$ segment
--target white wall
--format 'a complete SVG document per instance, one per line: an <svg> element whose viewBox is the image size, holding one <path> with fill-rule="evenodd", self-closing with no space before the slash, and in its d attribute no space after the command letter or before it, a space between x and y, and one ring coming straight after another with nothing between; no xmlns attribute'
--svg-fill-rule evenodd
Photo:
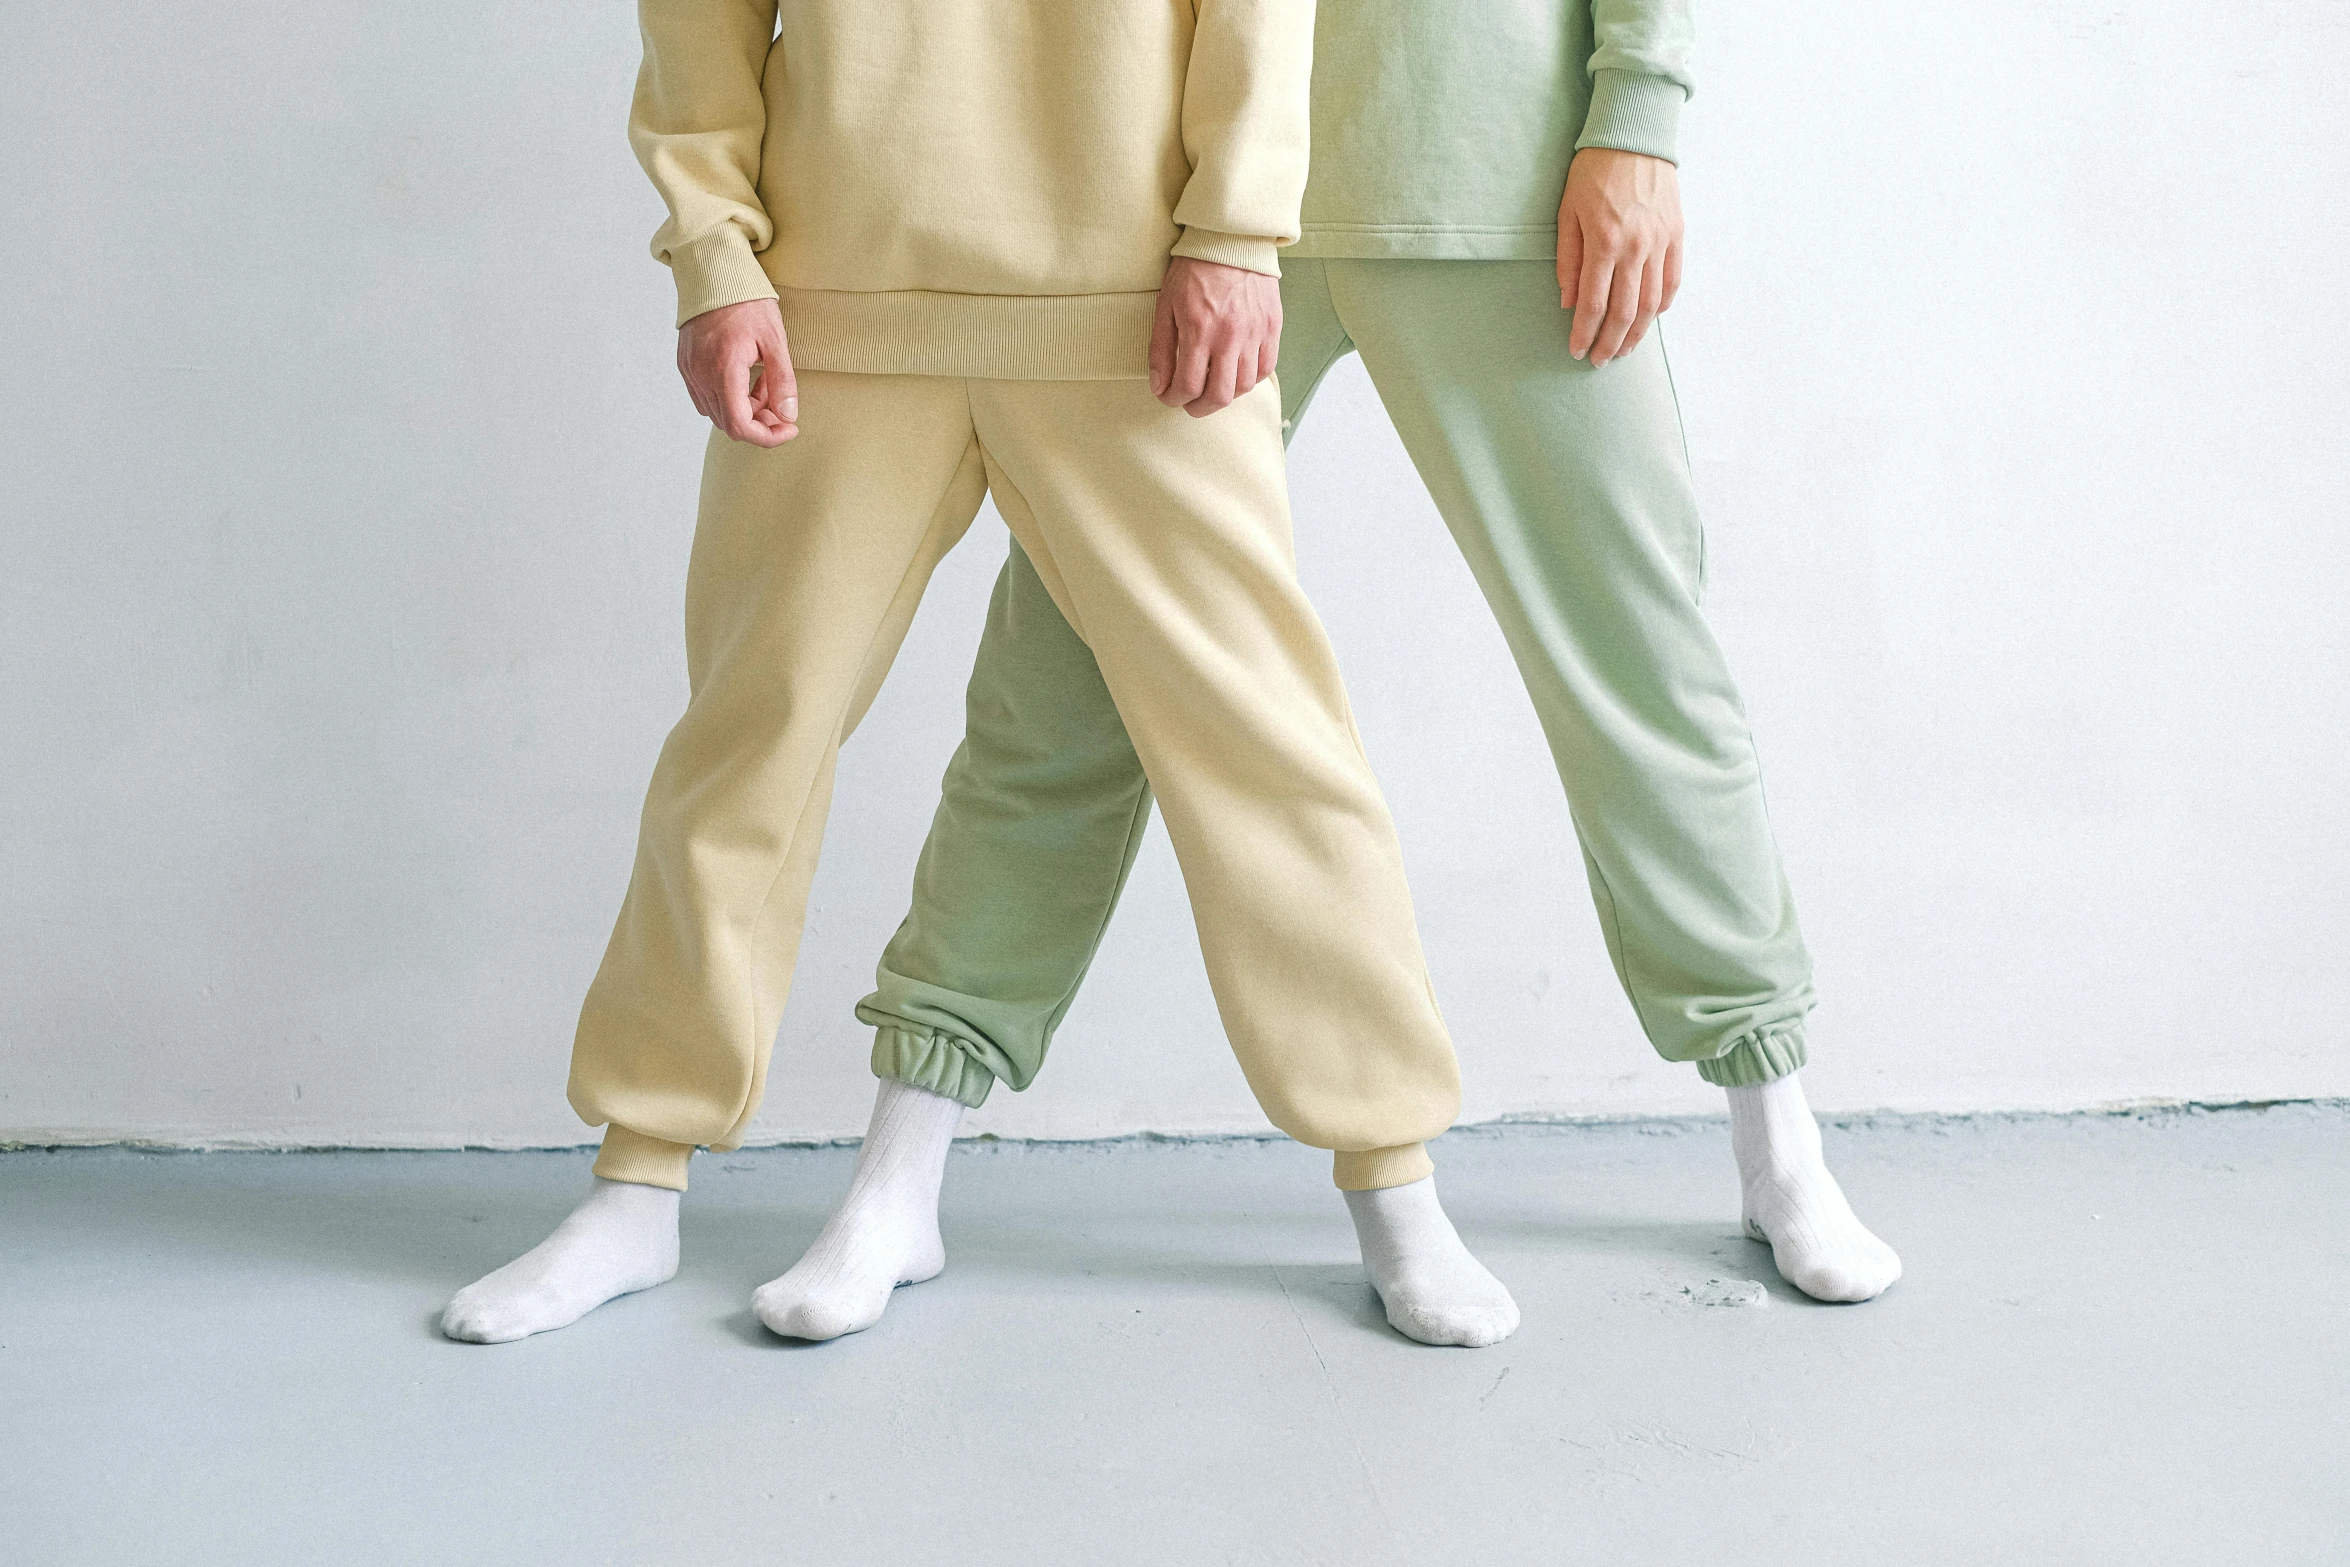
<svg viewBox="0 0 2350 1567"><path fill-rule="evenodd" d="M658 213L620 134L636 54L630 5L155 2L138 8L11 6L0 33L0 1022L0 1137L521 1144L583 1140L560 1096L572 1017L625 880L639 789L684 693L678 615L700 436L669 368L668 283L642 248ZM1820 0L1712 6L1686 148L1694 260L1670 333L1714 545L1712 606L1756 715L1778 828L1821 970L1813 1097L1831 1107L2071 1106L2125 1098L2350 1095L2350 9L2336 0L1996 0L1904 6ZM1709 1096L1646 1052L1607 971L1554 780L1500 643L1358 373L1337 376L1294 452L1301 549L1406 838L1437 981L1466 1060L1470 1115L1703 1109ZM988 519L942 573L891 687L849 754L761 1137L853 1132L871 1092L851 1007L898 915L1002 538ZM1041 1086L975 1118L980 1128L1045 1136L1261 1126L1218 1033L1170 858L1158 841Z"/></svg>

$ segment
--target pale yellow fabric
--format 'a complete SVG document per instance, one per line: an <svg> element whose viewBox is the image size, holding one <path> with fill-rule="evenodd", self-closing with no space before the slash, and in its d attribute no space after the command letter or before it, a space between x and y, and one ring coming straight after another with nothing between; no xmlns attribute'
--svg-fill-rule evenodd
<svg viewBox="0 0 2350 1567"><path fill-rule="evenodd" d="M608 1127L592 1173L609 1180L656 1186L681 1191L687 1189L688 1166L695 1151L694 1145L674 1143L637 1133L616 1123Z"/></svg>
<svg viewBox="0 0 2350 1567"><path fill-rule="evenodd" d="M671 210L652 247L676 275L679 320L743 300L778 296L798 367L868 372L1069 378L1144 374L1151 303L1171 252L1277 275L1276 246L1296 240L1306 172L1313 0L791 0L640 0L644 56L630 120L631 144ZM1004 369L1008 341L1026 355Z"/></svg>
<svg viewBox="0 0 2350 1567"><path fill-rule="evenodd" d="M585 1120L615 1125L615 1168L643 1168L643 1142L734 1147L761 1100L770 1048L786 1002L840 744L873 699L936 563L964 532L988 491L1070 623L1088 642L1156 793L1185 878L1220 1014L1246 1077L1273 1123L1305 1143L1339 1152L1343 1185L1399 1185L1427 1173L1421 1144L1458 1113L1458 1068L1430 989L1392 824L1360 746L1325 633L1295 581L1275 388L1270 382L1206 420L1162 406L1140 381L969 380L808 372L801 376L802 434L774 451L712 437L687 588L688 710L666 741L648 792L632 886L579 1024L569 1096Z"/></svg>

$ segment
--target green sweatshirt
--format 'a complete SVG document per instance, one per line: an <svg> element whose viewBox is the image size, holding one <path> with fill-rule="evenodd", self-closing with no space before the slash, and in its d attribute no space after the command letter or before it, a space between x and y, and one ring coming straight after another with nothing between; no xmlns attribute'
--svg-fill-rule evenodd
<svg viewBox="0 0 2350 1567"><path fill-rule="evenodd" d="M1323 0L1315 24L1312 87L1312 161L1296 255L1322 258L1547 259L1555 253L1557 211L1569 162L1578 147L1611 147L1673 159L1679 111L1691 88L1692 0Z"/></svg>

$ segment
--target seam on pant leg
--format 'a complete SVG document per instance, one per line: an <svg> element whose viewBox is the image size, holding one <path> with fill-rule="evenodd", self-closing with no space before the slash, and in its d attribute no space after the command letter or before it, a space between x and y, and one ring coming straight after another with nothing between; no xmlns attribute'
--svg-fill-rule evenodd
<svg viewBox="0 0 2350 1567"><path fill-rule="evenodd" d="M1666 346L1662 320L1654 324L1655 341L1676 416L1676 427L1683 453L1685 472L1689 478L1698 539L1696 600L1701 606L1709 583L1710 561L1710 543L1702 509L1697 507L1695 501L1694 463L1688 444L1686 421Z"/></svg>
<svg viewBox="0 0 2350 1567"><path fill-rule="evenodd" d="M1045 1027L1048 1052L1051 1034L1065 1015L1090 971L1090 966L1113 916L1136 850L1138 837L1145 830L1153 798L1153 792L1146 769L1132 810L1128 832L1121 849L1121 873L1102 909L1082 967L1075 981L1048 1015ZM1018 487L1000 467L984 458L991 491L995 493L1000 514L1007 499L1033 523L1037 514ZM1048 601L1091 654L1091 645L1068 612L1072 606L1064 606L1047 590ZM1031 573L1036 575L1039 585L1043 585L1042 574L1035 571L1035 556L1015 534L1011 543L1029 559ZM1123 732L1125 726L1124 713L1118 710L1113 697L1112 707Z"/></svg>
<svg viewBox="0 0 2350 1567"><path fill-rule="evenodd" d="M1282 438L1285 451L1330 370L1342 359L1356 350L1353 341L1346 329L1331 282L1331 263L1325 259L1315 262L1319 268L1322 290L1333 319L1339 323L1340 331L1337 347L1318 365L1313 366L1293 410L1285 410L1282 422ZM1276 378L1278 383L1279 373L1277 364Z"/></svg>
<svg viewBox="0 0 2350 1567"><path fill-rule="evenodd" d="M1314 398L1330 371L1341 360L1356 350L1351 338L1342 334L1338 348L1314 370L1292 413L1282 420L1282 438L1285 452L1303 420Z"/></svg>
<svg viewBox="0 0 2350 1567"><path fill-rule="evenodd" d="M1792 905L1792 893L1785 880L1783 851L1778 843L1770 811L1759 747L1741 694L1732 700L1745 730L1757 802L1764 820L1764 836L1779 874L1781 896ZM1694 464L1688 445L1686 422L1669 358L1662 320L1655 325L1656 342L1673 404L1694 506L1695 498ZM1710 578L1710 539L1701 507L1695 511L1699 550L1697 601L1701 609ZM1795 1024L1794 1065L1783 1068L1786 1073L1799 1069L1807 1055L1799 1014ZM1804 955L1804 978L1799 988L1809 990L1811 967L1807 951ZM1737 1053L1747 1041L1743 1037L1725 1048L1724 1057ZM1768 1075L1755 1081L1768 1081Z"/></svg>
<svg viewBox="0 0 2350 1567"><path fill-rule="evenodd" d="M1661 1057L1664 1053L1648 1017L1648 1009L1630 972L1629 948L1624 940L1616 901L1604 869L1590 849L1570 802L1570 824L1574 830L1600 907L1598 911L1606 921L1609 953L1620 984L1644 1037Z"/></svg>
<svg viewBox="0 0 2350 1567"><path fill-rule="evenodd" d="M783 847L768 888L764 891L750 932L751 972L746 981L750 1015L757 1017L756 994L764 960L760 940L772 903L773 894L806 827L807 808L814 804L813 792ZM980 449L975 433L945 488L921 537L922 542L888 601L892 605L921 566L959 481ZM746 1083L741 1102L722 1142L711 1146L728 1149L738 1145L736 1139L754 1110L752 1084ZM854 702L856 687L853 683L835 718L826 753L835 766L849 707ZM857 669L864 670L886 625L886 619L874 627ZM774 1043L771 1038L763 1043L770 1053ZM754 1039L754 1053L762 1044ZM755 1071L751 1075L755 1081L762 1075Z"/></svg>
<svg viewBox="0 0 2350 1567"><path fill-rule="evenodd" d="M1068 990L1048 1014L1045 1025L1045 1044L1048 1052L1051 1039L1083 985L1118 904L1142 835L1146 829L1154 796L1146 772L1137 793L1126 837L1121 846L1121 870L1117 883L1104 903L1082 965Z"/></svg>

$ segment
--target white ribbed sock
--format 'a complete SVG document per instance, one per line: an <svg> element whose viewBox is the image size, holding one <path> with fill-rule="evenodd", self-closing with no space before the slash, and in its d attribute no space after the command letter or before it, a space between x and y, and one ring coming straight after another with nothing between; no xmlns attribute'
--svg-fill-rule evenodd
<svg viewBox="0 0 2350 1567"><path fill-rule="evenodd" d="M676 1273L679 1256L678 1219L680 1193L669 1189L596 1178L590 1195L538 1246L459 1292L446 1306L439 1326L450 1339L478 1343L500 1343L567 1326L610 1299L664 1283Z"/></svg>
<svg viewBox="0 0 2350 1567"><path fill-rule="evenodd" d="M1764 1084L1728 1088L1733 1147L1742 1186L1744 1226L1749 1237L1770 1243L1778 1270L1788 1282L1817 1300L1860 1303L1882 1293L1902 1275L1898 1256L1860 1223L1823 1160L1821 1137L1795 1073Z"/></svg>
<svg viewBox="0 0 2350 1567"><path fill-rule="evenodd" d="M1364 1268L1384 1305L1389 1323L1400 1333L1423 1344L1480 1347L1506 1340L1519 1326L1519 1311L1506 1289L1466 1248L1439 1203L1433 1175L1402 1186L1343 1193L1357 1232Z"/></svg>
<svg viewBox="0 0 2350 1567"><path fill-rule="evenodd" d="M883 1079L849 1193L816 1241L790 1270L755 1291L752 1306L763 1323L778 1335L820 1341L868 1329L880 1320L897 1285L926 1281L941 1272L946 1261L936 1215L944 1165L963 1107L959 1101L888 1079Z"/></svg>

